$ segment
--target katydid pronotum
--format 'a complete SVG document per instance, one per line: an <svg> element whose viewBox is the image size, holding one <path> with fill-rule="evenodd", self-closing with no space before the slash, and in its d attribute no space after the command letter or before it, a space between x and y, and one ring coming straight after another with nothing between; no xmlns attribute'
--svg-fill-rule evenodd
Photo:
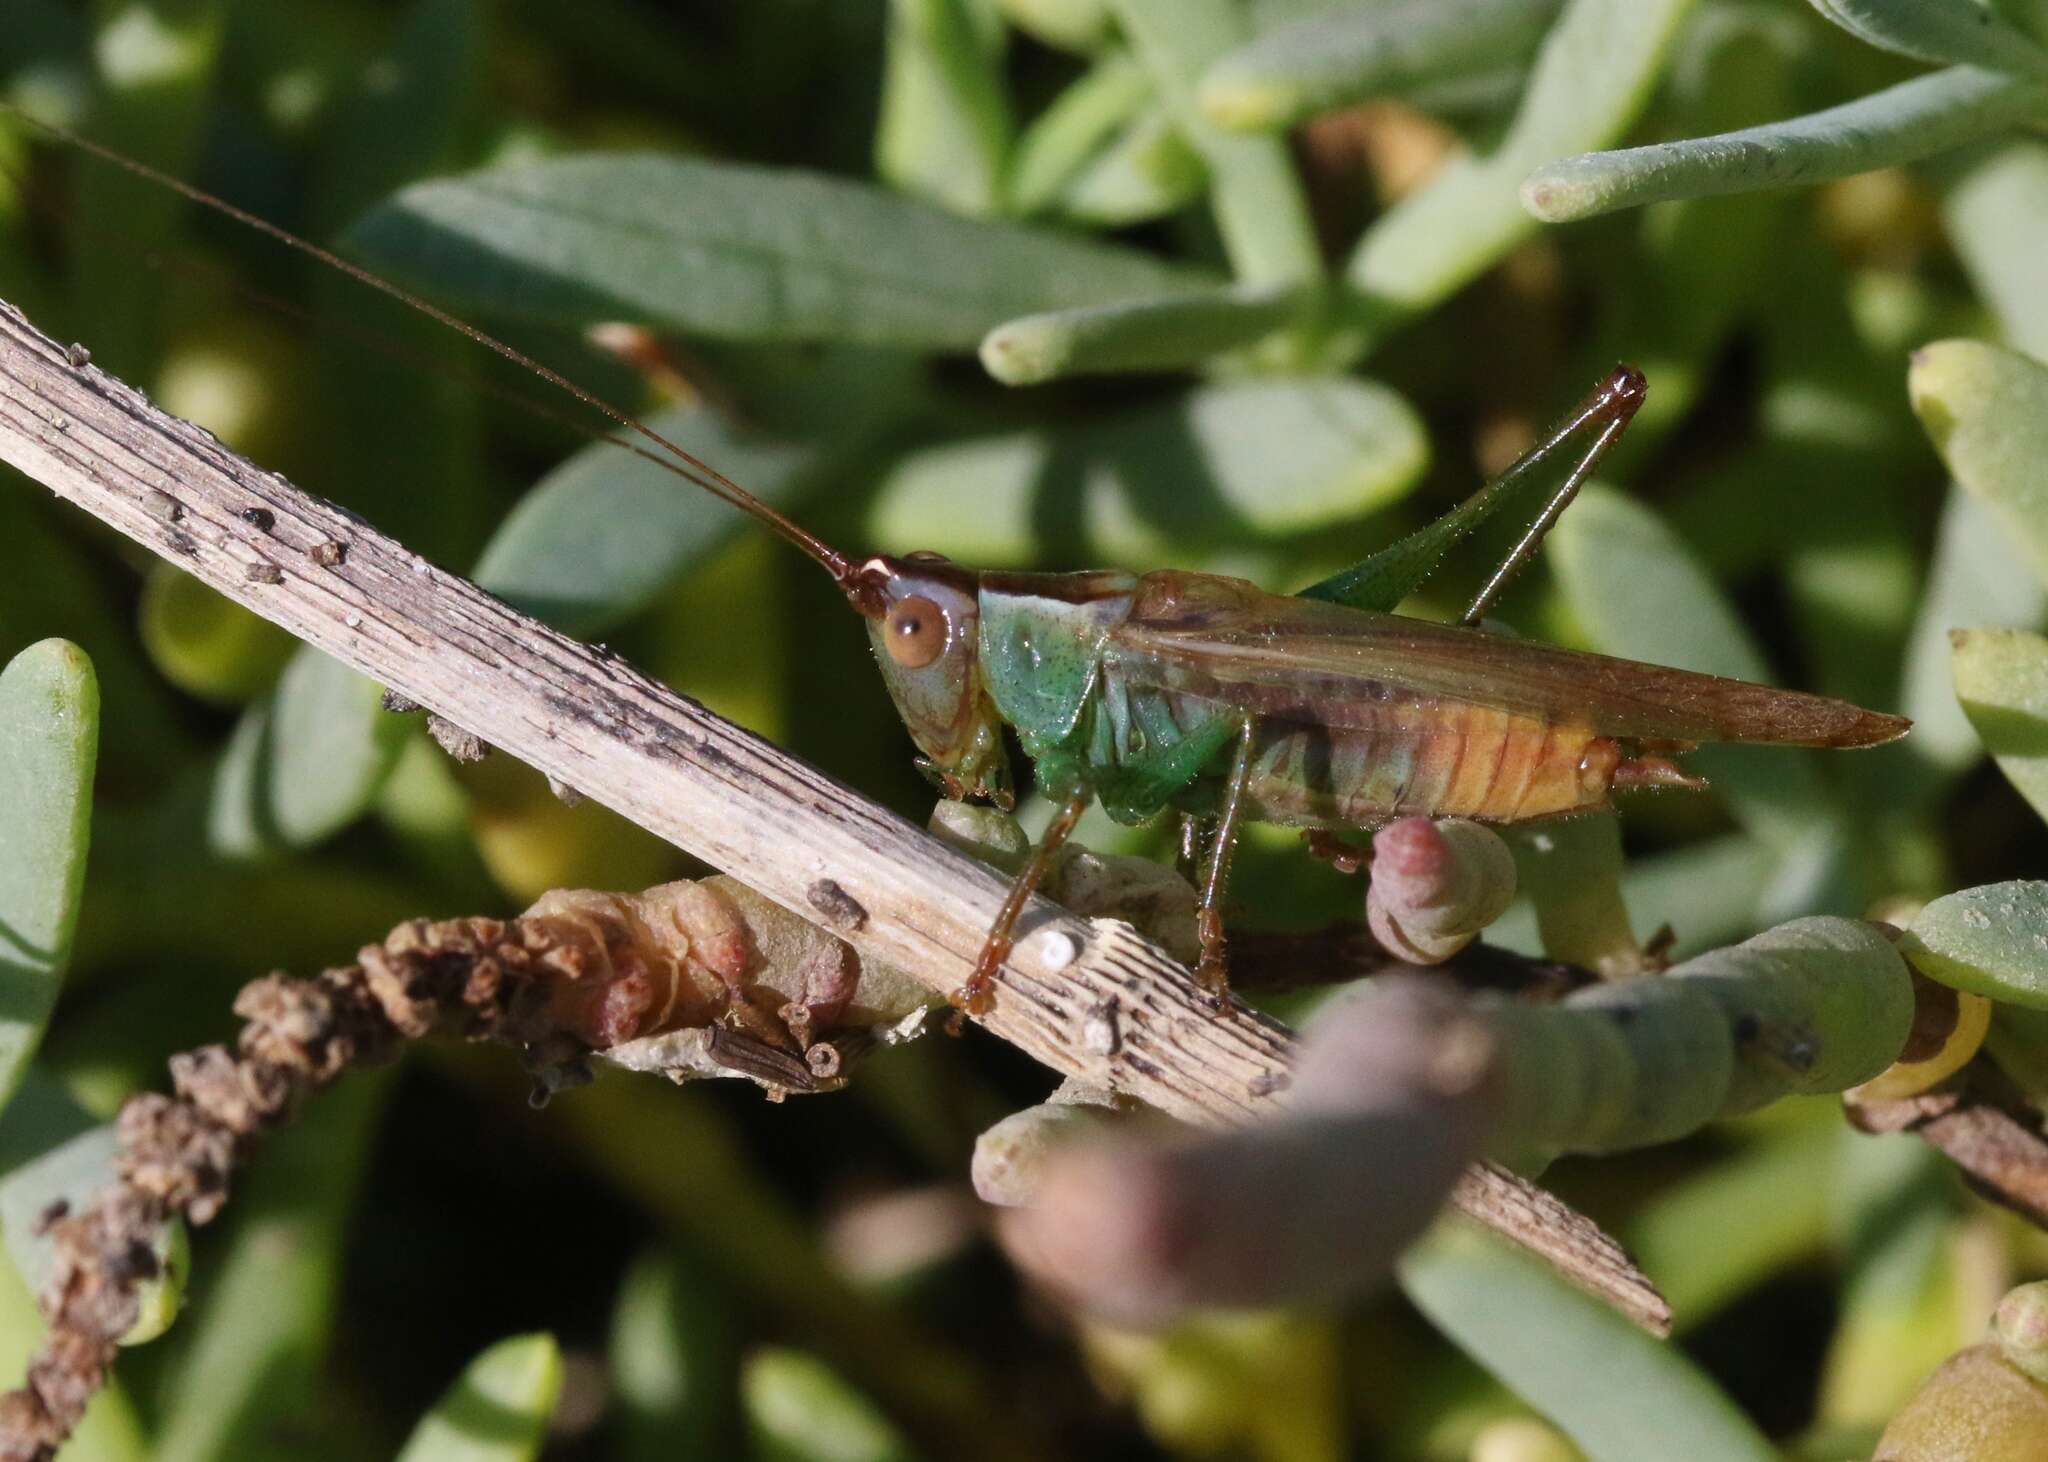
<svg viewBox="0 0 2048 1462"><path fill-rule="evenodd" d="M1245 823L1263 820L1323 835L1417 814L1509 824L1600 809L1617 787L1700 786L1671 757L1702 741L1847 748L1880 744L1905 733L1907 721L1828 698L1484 633L1475 626L1609 450L1645 398L1645 377L1619 366L1546 438L1456 509L1349 569L1286 597L1239 579L1186 571L988 572L920 552L852 559L625 412L440 308L276 226L78 136L27 117L32 125L251 226L460 331L640 436L629 447L757 519L821 565L863 619L888 690L929 774L951 797L1014 801L1003 728L1012 730L1055 814L989 928L973 974L953 998L968 1013L985 1013L1022 909L1085 810L1098 801L1115 820L1135 824L1173 811L1210 827L1199 879L1200 981L1219 999L1227 986L1222 908L1235 844ZM1586 444L1456 626L1393 613L1460 539L1527 496L1538 467L1562 458L1581 440Z"/></svg>

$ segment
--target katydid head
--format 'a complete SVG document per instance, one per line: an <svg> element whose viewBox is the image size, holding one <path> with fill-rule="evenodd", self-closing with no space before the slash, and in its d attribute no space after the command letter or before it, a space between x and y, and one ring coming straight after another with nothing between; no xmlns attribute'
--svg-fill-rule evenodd
<svg viewBox="0 0 2048 1462"><path fill-rule="evenodd" d="M881 555L868 560L841 582L853 604L868 620L870 637L885 684L905 726L922 754L919 765L952 797L984 796L1006 809L1013 804L1014 795L999 717L982 681L979 652L979 603L977 574L936 554L916 553L901 559Z"/></svg>

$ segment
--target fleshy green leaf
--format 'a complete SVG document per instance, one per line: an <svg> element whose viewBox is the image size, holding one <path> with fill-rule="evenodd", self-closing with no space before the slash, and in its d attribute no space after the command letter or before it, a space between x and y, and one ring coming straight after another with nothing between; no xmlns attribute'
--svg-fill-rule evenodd
<svg viewBox="0 0 2048 1462"><path fill-rule="evenodd" d="M2048 1009L2048 882L2021 880L1968 888L1932 901L1914 918L1898 946L1915 967L1930 978L2001 1001Z"/></svg>
<svg viewBox="0 0 2048 1462"><path fill-rule="evenodd" d="M1952 184L1943 202L1949 237L1979 293L1997 316L2007 343L2038 358L2048 357L2048 291L2040 288L2040 241L2048 235L2048 143L2026 138L2014 141L1977 163Z"/></svg>
<svg viewBox="0 0 2048 1462"><path fill-rule="evenodd" d="M381 708L381 687L320 652L306 646L293 658L270 701L247 712L231 737L216 774L209 836L216 850L245 857L274 846L307 847L324 840L370 809L413 723Z"/></svg>
<svg viewBox="0 0 2048 1462"><path fill-rule="evenodd" d="M2048 460L2048 367L2010 350L1964 339L1929 344L1914 353L1907 384L1913 408L1957 481L1988 507L2044 584L2048 584L2048 475L2042 474L2041 463Z"/></svg>
<svg viewBox="0 0 2048 1462"><path fill-rule="evenodd" d="M2048 114L2048 86L1971 67L1953 67L1823 111L1721 135L1569 157L1531 172L1521 193L1529 211L1547 222L1564 222L1658 201L1818 183L1932 156Z"/></svg>
<svg viewBox="0 0 2048 1462"><path fill-rule="evenodd" d="M1154 104L1135 117L1061 189L1057 202L1062 216L1077 223L1108 228L1129 227L1176 211L1199 198L1209 178L1206 162L1190 146L1164 108Z"/></svg>
<svg viewBox="0 0 2048 1462"><path fill-rule="evenodd" d="M624 318L733 339L848 342L936 349L971 348L992 326L1017 315L1187 290L1203 277L1123 248L1012 225L963 219L869 185L808 172L647 155L571 157L407 188L351 230L351 245L365 262L432 293L451 307L574 326Z"/></svg>
<svg viewBox="0 0 2048 1462"><path fill-rule="evenodd" d="M979 357L991 376L1007 385L1030 385L1074 374L1185 369L1222 353L1246 347L1288 325L1303 313L1301 295L1293 290L1223 289L1023 317L1000 325L983 340Z"/></svg>
<svg viewBox="0 0 2048 1462"><path fill-rule="evenodd" d="M670 1253L645 1256L627 1272L613 1316L608 1356L621 1434L618 1440L620 1462L708 1462L734 1455L732 1406L737 1384L737 1361L725 1294L705 1267Z"/></svg>
<svg viewBox="0 0 2048 1462"><path fill-rule="evenodd" d="M182 691L211 700L242 702L256 697L275 683L298 644L288 633L172 565L157 562L147 573L139 608L138 625L141 641L158 670Z"/></svg>
<svg viewBox="0 0 2048 1462"><path fill-rule="evenodd" d="M1206 160L1211 176L1211 200L1223 241L1239 281L1256 286L1298 285L1322 278L1322 262L1301 184L1284 142L1274 138L1229 134L1212 125L1194 97L1201 75L1211 63L1250 37L1243 11L1228 0L1111 0L1111 6L1186 138Z"/></svg>
<svg viewBox="0 0 2048 1462"><path fill-rule="evenodd" d="M551 1334L539 1333L500 1340L479 1355L412 1433L396 1462L530 1462L539 1455L562 1386L563 1368L559 1347Z"/></svg>
<svg viewBox="0 0 2048 1462"><path fill-rule="evenodd" d="M1941 64L1961 64L2048 77L2048 51L1979 0L1809 0L1815 10L1843 29L1874 46L1923 61Z"/></svg>
<svg viewBox="0 0 2048 1462"><path fill-rule="evenodd" d="M2003 772L2040 815L2048 820L2048 638L2021 629L1981 628L1952 631L1955 694L1974 729Z"/></svg>
<svg viewBox="0 0 2048 1462"><path fill-rule="evenodd" d="M1527 55L1560 9L1562 0L1424 0L1418 4L1341 6L1270 31L1220 59L1204 75L1198 94L1204 112L1216 125L1238 130L1270 130L1291 126L1323 110L1443 79L1483 71Z"/></svg>
<svg viewBox="0 0 2048 1462"><path fill-rule="evenodd" d="M1515 119L1499 145L1486 154L1456 160L1370 227L1349 262L1345 279L1374 313L1395 318L1432 306L1478 275L1534 229L1517 191L1530 171L1564 154L1604 145L1620 136L1645 104L1691 0L1571 0L1538 51L1530 80Z"/></svg>
<svg viewBox="0 0 2048 1462"><path fill-rule="evenodd" d="M22 649L0 672L0 1106L12 1094L42 1036L68 964L84 882L91 835L92 785L98 745L99 693L91 662L77 646L52 638Z"/></svg>
<svg viewBox="0 0 2048 1462"><path fill-rule="evenodd" d="M743 532L758 531L742 513L675 474L615 445L593 443L540 480L509 514L481 556L473 577L484 589L572 634L597 635L646 607L683 574ZM814 480L821 452L808 445L731 427L710 407L692 406L667 411L649 419L650 427L705 461L774 507L785 508Z"/></svg>
<svg viewBox="0 0 2048 1462"><path fill-rule="evenodd" d="M1560 518L1545 546L1575 618L1597 650L1620 657L1756 682L1770 679L1764 660L1732 607L1690 550L1652 510L1619 493L1592 483ZM1828 800L1809 753L1790 748L1718 746L1703 748L1689 760L1717 787L1750 830L1779 846L1795 841L1827 814Z"/></svg>
<svg viewBox="0 0 2048 1462"><path fill-rule="evenodd" d="M1540 1261L1464 1224L1445 1225L1408 1253L1398 1269L1403 1290L1424 1314L1521 1397L1571 1436L1593 1462L1642 1462L1646 1459L1683 1456L1687 1462L1774 1462L1779 1454L1685 1353L1646 1334L1610 1308L1577 1289Z"/></svg>
<svg viewBox="0 0 2048 1462"><path fill-rule="evenodd" d="M1031 433L950 443L911 454L897 462L877 497L870 528L879 542L936 549L973 563L1021 563L1038 556L1044 515L1078 509L1090 556L1147 568L1187 562L1206 550L1240 545L1247 536L1287 536L1356 517L1396 499L1416 482L1427 460L1427 442L1419 419L1400 396L1378 383L1340 377L1308 380L1252 380L1199 386L1172 402L1059 434Z"/></svg>
<svg viewBox="0 0 2048 1462"><path fill-rule="evenodd" d="M793 1350L770 1348L754 1353L742 1374L742 1398L758 1456L764 1462L911 1462L917 1454L878 1409L819 1359Z"/></svg>
<svg viewBox="0 0 2048 1462"><path fill-rule="evenodd" d="M1957 703L1958 683L1950 637L1956 626L1978 624L2035 626L2048 614L2048 594L1999 521L1985 505L1965 491L1951 489L1943 508L1932 560L1907 649L1900 709L1915 723L1908 745L1914 754L1943 768L1958 769L1976 762L1984 745Z"/></svg>
<svg viewBox="0 0 2048 1462"><path fill-rule="evenodd" d="M1106 53L1044 108L1017 141L1009 190L1011 207L1021 215L1049 211L1061 194L1117 133L1155 99L1156 91L1149 74L1124 50Z"/></svg>
<svg viewBox="0 0 2048 1462"><path fill-rule="evenodd" d="M1084 53L1091 51L1105 39L1112 25L1106 0L998 0L1000 9L1017 27L1049 45Z"/></svg>
<svg viewBox="0 0 2048 1462"><path fill-rule="evenodd" d="M889 9L886 66L876 138L877 174L899 187L965 214L984 215L999 210L1012 126L1002 73L1002 25L985 0L892 0Z"/></svg>

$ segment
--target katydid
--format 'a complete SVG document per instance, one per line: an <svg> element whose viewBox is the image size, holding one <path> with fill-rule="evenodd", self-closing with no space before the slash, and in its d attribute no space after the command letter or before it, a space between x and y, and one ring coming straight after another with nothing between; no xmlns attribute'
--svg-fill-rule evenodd
<svg viewBox="0 0 2048 1462"><path fill-rule="evenodd" d="M1845 748L1878 745L1904 734L1908 721L1828 698L1510 638L1475 626L1627 426L1647 392L1641 372L1619 366L1544 440L1458 508L1362 562L1288 597L1239 579L1187 571L990 572L919 552L854 560L620 409L436 306L284 230L110 150L29 117L31 124L339 268L528 369L652 444L622 443L759 520L824 567L866 624L877 664L925 769L950 797L1015 801L1003 730L1010 727L1056 812L989 928L973 974L953 1000L970 1013L985 1013L1024 905L1085 810L1098 801L1114 820L1139 824L1172 811L1213 825L1200 878L1198 979L1219 999L1226 988L1222 908L1235 844L1245 822L1282 823L1322 836L1413 815L1514 823L1602 809L1616 788L1698 785L1670 757L1702 741ZM1591 437L1456 626L1393 613L1451 547L1526 494L1535 469Z"/></svg>

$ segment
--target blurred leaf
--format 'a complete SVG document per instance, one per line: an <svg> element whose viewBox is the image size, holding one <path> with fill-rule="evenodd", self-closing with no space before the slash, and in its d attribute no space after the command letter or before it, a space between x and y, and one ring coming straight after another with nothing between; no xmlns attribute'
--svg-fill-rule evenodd
<svg viewBox="0 0 2048 1462"><path fill-rule="evenodd" d="M187 175L200 140L206 102L220 52L225 9L224 0L105 0L93 8L92 56L100 86L84 122L92 139L176 176ZM83 231L77 239L69 273L80 315L94 323L88 345L105 368L132 379L143 378L156 343L163 290L154 270L138 267L138 259L174 240L184 205L175 195L106 164L82 161L69 207L82 217L120 220L119 230Z"/></svg>
<svg viewBox="0 0 2048 1462"><path fill-rule="evenodd" d="M1010 386L1032 385L1076 374L1187 369L1223 353L1247 347L1303 316L1305 300L1297 290L1236 287L1022 317L998 326L981 342L980 359L991 377Z"/></svg>
<svg viewBox="0 0 2048 1462"><path fill-rule="evenodd" d="M327 1351L335 1337L335 1309L342 1273L342 1243L389 1078L381 1074L356 1074L307 1105L293 1126L265 1141L263 1161L252 1166L227 1211L232 1227L227 1251L214 1250L203 1290L193 1303L185 1346L165 1382L166 1407L151 1462L297 1462L307 1450L299 1430L307 1424Z"/></svg>
<svg viewBox="0 0 2048 1462"><path fill-rule="evenodd" d="M62 640L44 640L18 652L0 672L0 1107L19 1083L54 1007L69 959L84 882L92 828L92 790L99 729L99 692L91 663L79 648Z"/></svg>
<svg viewBox="0 0 2048 1462"><path fill-rule="evenodd" d="M1907 385L1914 410L1958 482L1989 508L2044 584L2048 584L2048 477L2039 468L2048 457L2048 367L2010 350L1971 341L1949 339L1915 351Z"/></svg>
<svg viewBox="0 0 2048 1462"><path fill-rule="evenodd" d="M500 1340L479 1355L412 1433L396 1462L532 1462L540 1453L563 1382L562 1356L553 1335L539 1333Z"/></svg>
<svg viewBox="0 0 2048 1462"><path fill-rule="evenodd" d="M2048 638L2022 630L1980 628L1952 630L1955 694L1975 731L2008 779L2044 819L2048 819Z"/></svg>
<svg viewBox="0 0 2048 1462"><path fill-rule="evenodd" d="M966 215L986 215L1000 210L1012 128L1003 75L1003 27L988 0L890 0L886 65L876 137L876 171L885 181Z"/></svg>
<svg viewBox="0 0 2048 1462"><path fill-rule="evenodd" d="M275 683L299 643L288 633L168 563L157 562L148 568L138 612L139 635L158 671L180 689L202 698L239 703L255 698Z"/></svg>
<svg viewBox="0 0 2048 1462"><path fill-rule="evenodd" d="M1927 977L1998 1000L2048 1009L2048 883L2022 880L1977 886L1949 894L1926 905L1914 918L1899 943L1900 951Z"/></svg>
<svg viewBox="0 0 2048 1462"><path fill-rule="evenodd" d="M1026 215L1049 211L1068 187L1132 120L1153 101L1156 93L1150 75L1125 50L1111 50L1100 57L1042 110L1017 140L1008 195L1014 212Z"/></svg>
<svg viewBox="0 0 2048 1462"><path fill-rule="evenodd" d="M2048 86L1970 67L1953 67L1820 112L1721 135L1576 156L1542 166L1528 177L1521 194L1529 211L1547 222L1564 222L1657 201L1818 183L1915 161L2048 115Z"/></svg>
<svg viewBox="0 0 2048 1462"><path fill-rule="evenodd" d="M1271 130L1291 126L1323 111L1451 76L1467 75L1521 58L1535 46L1560 9L1563 0L1425 0L1407 5L1343 5L1267 32L1212 64L1203 77L1198 94L1205 115L1218 126L1240 130Z"/></svg>
<svg viewBox="0 0 2048 1462"><path fill-rule="evenodd" d="M1506 838L1515 855L1519 887L1534 910L1541 951L1551 959L1573 963L1614 975L1637 972L1639 949L1619 884L1623 865L1618 818L1609 811L1565 820L1507 828Z"/></svg>
<svg viewBox="0 0 2048 1462"><path fill-rule="evenodd" d="M1830 1174L1846 1135L1838 1119L1822 1117L1722 1157L1691 1176L1661 1189L1632 1217L1618 1236L1670 1302L1676 1328L1692 1329L1785 1270L1824 1253L1831 1235Z"/></svg>
<svg viewBox="0 0 2048 1462"><path fill-rule="evenodd" d="M477 357L472 347L435 322L329 269L314 275L315 308L325 326L317 341L324 397L332 403L325 463L338 499L417 551L444 561L463 561L481 538L485 520L481 418L471 376ZM316 232L326 239L402 185L457 167L482 102L486 21L479 0L412 0L390 43L351 77L320 134L323 144L313 202Z"/></svg>
<svg viewBox="0 0 2048 1462"><path fill-rule="evenodd" d="M598 635L646 608L684 573L743 532L758 531L741 512L665 468L611 443L593 443L541 479L506 517L482 555L473 575L481 587L571 634ZM785 509L815 481L822 453L812 446L730 426L718 411L702 405L673 408L649 419L648 425L778 509Z"/></svg>
<svg viewBox="0 0 2048 1462"><path fill-rule="evenodd" d="M1010 225L961 219L871 186L812 173L656 156L597 155L561 159L409 187L350 230L350 245L363 260L459 308L576 327L625 318L721 337L760 340L826 340L932 349L968 348L997 323L1020 314L1178 291L1202 282L1201 276L1128 249Z"/></svg>
<svg viewBox="0 0 2048 1462"><path fill-rule="evenodd" d="M81 12L56 0L10 0L9 24L0 30L0 95L39 117L75 128L86 103L88 54L86 25Z"/></svg>
<svg viewBox="0 0 2048 1462"><path fill-rule="evenodd" d="M608 1353L619 1434L616 1455L622 1462L714 1462L735 1455L733 1407L738 1368L727 1295L704 1266L671 1251L645 1255L627 1271L613 1315Z"/></svg>
<svg viewBox="0 0 2048 1462"><path fill-rule="evenodd" d="M1545 546L1568 603L1594 648L1610 655L1755 682L1768 682L1768 669L1742 621L1688 548L1652 510L1598 483L1589 485L1553 529ZM1780 847L1797 840L1830 815L1829 798L1815 771L1811 753L1780 747L1702 747L1691 758L1752 832Z"/></svg>
<svg viewBox="0 0 2048 1462"><path fill-rule="evenodd" d="M1928 63L1961 64L2048 77L2048 53L2017 27L2010 25L1979 0L1808 0L1814 9L1838 26L1871 45Z"/></svg>
<svg viewBox="0 0 2048 1462"><path fill-rule="evenodd" d="M1978 162L1951 185L1944 199L1944 218L1957 254L1984 299L1998 319L2007 344L2038 358L2048 357L2048 292L2041 288L2040 241L2048 232L2048 144L2031 139L2014 141Z"/></svg>
<svg viewBox="0 0 2048 1462"><path fill-rule="evenodd" d="M1983 745L1958 704L1951 635L1957 627L1971 625L2039 625L2048 613L2048 592L2016 550L2012 538L1984 503L1964 491L1951 489L1945 500L1926 586L1919 601L1903 676L1902 709L1915 723L1907 746L1918 756L1950 770L1966 768L1983 754Z"/></svg>
<svg viewBox="0 0 2048 1462"><path fill-rule="evenodd" d="M1107 0L998 0L999 8L1017 27L1049 45L1084 53L1091 51L1107 37L1111 23Z"/></svg>
<svg viewBox="0 0 2048 1462"><path fill-rule="evenodd" d="M1154 104L1132 119L1066 183L1057 199L1062 216L1077 223L1107 228L1125 228L1173 213L1197 199L1209 180L1206 163L1185 140L1165 109Z"/></svg>
<svg viewBox="0 0 2048 1462"><path fill-rule="evenodd" d="M1571 0L1538 51L1520 108L1500 144L1483 155L1454 158L1424 185L1373 223L1353 253L1345 277L1381 325L1438 303L1480 273L1535 229L1517 191L1530 171L1566 153L1604 145L1623 133L1645 103L1691 0Z"/></svg>
<svg viewBox="0 0 2048 1462"><path fill-rule="evenodd" d="M1203 113L1194 95L1202 73L1213 62L1249 37L1242 11L1228 0L1110 0L1111 6L1188 142L1204 157L1211 175L1211 206L1238 281L1263 286L1297 285L1320 279L1324 273L1303 190L1284 143L1277 139L1228 134L1215 127Z"/></svg>
<svg viewBox="0 0 2048 1462"><path fill-rule="evenodd" d="M753 1438L754 1455L762 1462L912 1462L917 1455L886 1417L823 1362L796 1350L769 1348L756 1351L746 1362L741 1378L741 1395Z"/></svg>
<svg viewBox="0 0 2048 1462"><path fill-rule="evenodd" d="M869 529L880 542L931 548L979 564L1021 564L1039 555L1038 533L1066 522L1085 531L1087 552L1145 569L1188 563L1206 547L1241 545L1247 537L1300 533L1350 520L1396 499L1412 486L1427 462L1427 440L1412 408L1388 387L1350 377L1301 380L1253 380L1197 386L1174 401L1060 433L1032 433L943 444L898 460L878 493Z"/></svg>
<svg viewBox="0 0 2048 1462"><path fill-rule="evenodd" d="M1897 1134L1845 1144L1834 1190L1838 1202L1847 1202L1853 1224L1848 1271L1841 1292L1841 1313L1829 1346L1820 1386L1819 1420L1832 1425L1882 1422L1907 1400L1926 1373L1980 1328L1990 1300L1974 1314L1962 1291L1951 1180L1941 1159L1912 1138Z"/></svg>
<svg viewBox="0 0 2048 1462"><path fill-rule="evenodd" d="M244 713L217 768L208 834L213 849L246 858L275 847L309 847L324 841L371 808L411 726L407 719L382 709L381 687L313 648L304 646L293 658L270 700Z"/></svg>
<svg viewBox="0 0 2048 1462"><path fill-rule="evenodd" d="M52 1211L80 1212L100 1193L118 1181L114 1124L99 1124L53 1081L39 1072L26 1081L0 1121L0 1224L13 1269L32 1291L39 1294L51 1278L57 1261L55 1241L41 1220ZM183 1300L191 1266L182 1221L162 1224L150 1244L161 1272L140 1287L138 1321L121 1343L140 1344L157 1338L172 1324Z"/></svg>
<svg viewBox="0 0 2048 1462"><path fill-rule="evenodd" d="M1642 1462L1649 1458L1684 1456L1687 1462L1775 1462L1777 1452L1708 1377L1681 1352L1641 1331L1612 1309L1571 1285L1542 1262L1464 1224L1444 1224L1409 1252L1398 1269L1403 1290L1428 1318L1582 1447L1593 1462Z"/></svg>

